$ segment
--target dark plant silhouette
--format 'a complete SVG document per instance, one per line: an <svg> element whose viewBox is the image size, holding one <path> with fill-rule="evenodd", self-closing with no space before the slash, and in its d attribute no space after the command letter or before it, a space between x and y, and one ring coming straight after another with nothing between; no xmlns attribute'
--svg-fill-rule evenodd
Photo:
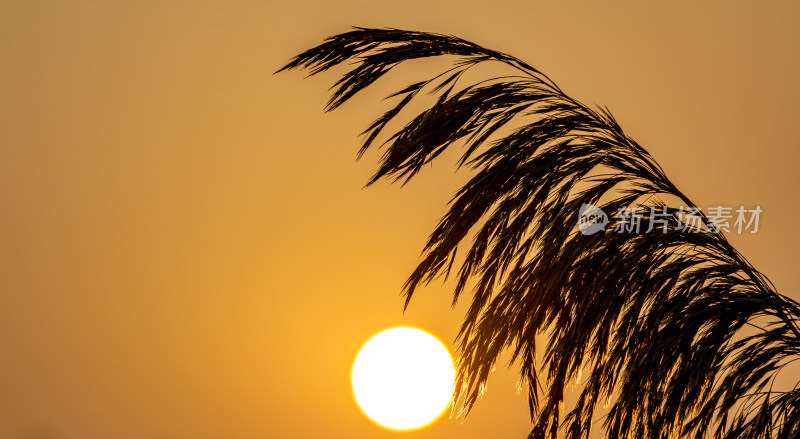
<svg viewBox="0 0 800 439"><path fill-rule="evenodd" d="M773 389L775 377L782 367L800 358L800 304L776 292L774 286L732 247L714 223L701 212L695 212L699 227L689 232L683 206L696 206L667 177L651 155L624 133L607 109L591 109L566 95L550 78L521 60L452 36L390 29L358 29L332 37L296 57L280 70L306 68L312 76L349 60L352 66L335 85L327 109L333 110L405 60L447 55L455 58L452 67L429 80L412 84L390 96L399 101L366 130L359 158L410 102L428 92L436 101L387 138L379 168L368 184L384 178L406 182L448 147L455 144L463 149L457 165L470 168L475 175L457 192L424 249L423 258L405 284L406 307L417 287L452 271L456 279L454 302L468 288L473 299L459 335L460 356L454 402L466 414L483 392L489 374L502 352L509 350L527 389L533 427L530 438L587 438L591 429L602 427L609 438L669 437L800 438L800 389ZM661 214L666 232L626 233L616 230L631 218L623 213L634 206ZM593 205L610 214L609 226L595 234L580 234L577 214L583 205ZM486 61L499 63L512 73L462 85L467 71ZM585 376L565 408L565 392L580 376Z"/></svg>

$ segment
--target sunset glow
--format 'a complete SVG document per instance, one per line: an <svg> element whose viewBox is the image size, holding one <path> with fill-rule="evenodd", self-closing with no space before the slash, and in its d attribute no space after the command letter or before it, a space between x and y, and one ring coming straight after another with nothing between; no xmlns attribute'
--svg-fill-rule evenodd
<svg viewBox="0 0 800 439"><path fill-rule="evenodd" d="M447 349L438 339L424 331L408 327L397 327L382 332L374 336L363 346L354 363L352 374L353 389L357 402L366 415L379 424L392 429L401 430L415 429L426 425L438 418L447 406L451 396L455 373L452 359Z"/></svg>

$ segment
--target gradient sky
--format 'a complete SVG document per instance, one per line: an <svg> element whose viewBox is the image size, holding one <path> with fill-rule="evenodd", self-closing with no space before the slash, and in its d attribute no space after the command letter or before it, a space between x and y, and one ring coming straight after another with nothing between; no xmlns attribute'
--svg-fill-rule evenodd
<svg viewBox="0 0 800 439"><path fill-rule="evenodd" d="M761 231L755 235L729 235L733 244L785 294L800 300L796 255L800 243L797 130L800 78L800 5L796 2L651 2L653 7L631 2L438 2L413 0L388 3L360 1L279 3L263 1L0 1L0 438L55 439L389 437L446 438L524 437L529 428L526 398L515 393L516 369L497 368L486 395L464 423L444 418L426 429L410 433L384 431L362 416L352 397L348 375L358 349L372 335L391 326L412 325L428 330L452 346L465 304L450 310L449 285L435 284L420 293L404 315L399 290L448 198L465 178L446 157L403 189L383 183L362 191L378 157L373 152L356 164L357 136L386 106L378 100L407 78L385 81L332 114L321 112L335 74L304 80L301 72L271 75L291 56L352 25L405 28L450 33L517 56L546 72L568 93L582 101L607 105L627 132L652 153L679 187L700 205L762 206ZM422 64L409 72L430 72Z"/></svg>

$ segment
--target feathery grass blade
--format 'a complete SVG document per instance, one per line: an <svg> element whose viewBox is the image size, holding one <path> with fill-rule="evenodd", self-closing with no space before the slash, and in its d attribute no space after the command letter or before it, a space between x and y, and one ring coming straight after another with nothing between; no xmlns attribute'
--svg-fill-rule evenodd
<svg viewBox="0 0 800 439"><path fill-rule="evenodd" d="M369 126L359 157L424 89L438 99L390 137L371 184L382 179L407 182L450 146L464 148L458 166L474 169L474 176L454 195L447 212L430 235L421 260L404 285L407 306L417 288L455 269L454 303L471 283L471 302L459 335L460 354L455 398L466 415L484 391L489 374L503 351L509 350L521 370L521 382L526 384L533 427L529 438L588 438L599 412L606 414L602 425L608 437L800 438L800 390L773 390L774 379L784 366L800 358L800 304L778 293L699 211L702 227L690 234L674 231L683 225L679 206L695 206L667 177L651 155L626 134L606 109L592 109L569 97L547 76L522 61L453 36L400 30L359 28L330 38L297 56L279 71L301 67L314 75L348 61L354 66L335 84L327 109L333 110L404 61L455 54L453 68L392 94L401 101ZM617 233L627 223L626 207L648 208L661 213L668 233ZM587 204L610 213L608 228L589 236L578 232L577 213ZM498 62L514 73L459 86L467 69L484 62ZM576 403L564 411L565 390L582 375L586 376ZM467 247L463 261L456 261L458 246ZM544 351L536 344L536 336L544 339ZM597 406L613 400L606 412Z"/></svg>

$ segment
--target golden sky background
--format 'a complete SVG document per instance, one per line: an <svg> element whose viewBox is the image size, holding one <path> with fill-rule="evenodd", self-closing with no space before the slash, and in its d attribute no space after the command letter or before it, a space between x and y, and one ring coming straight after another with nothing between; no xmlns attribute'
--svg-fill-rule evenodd
<svg viewBox="0 0 800 439"><path fill-rule="evenodd" d="M335 74L303 80L304 73L271 74L293 55L350 26L393 27L450 33L517 56L546 72L568 93L583 102L607 105L627 132L652 153L675 183L699 205L762 206L761 229L757 235L729 235L733 244L785 294L800 300L796 250L800 241L797 184L800 27L798 2L513 2L358 1L281 3L262 1L2 1L0 8L0 438L49 439L390 437L437 438L525 437L529 428L526 399L515 392L516 369L498 368L483 399L464 423L443 418L427 429L404 434L380 429L359 411L350 391L349 372L357 351L370 336L393 325L414 325L431 332L452 346L464 308L450 309L449 286L436 284L421 292L404 315L399 291L451 193L465 180L445 157L403 189L383 183L361 190L375 168L376 153L354 162L359 134L387 105L378 101L406 78L380 83L332 114L321 112Z"/></svg>

